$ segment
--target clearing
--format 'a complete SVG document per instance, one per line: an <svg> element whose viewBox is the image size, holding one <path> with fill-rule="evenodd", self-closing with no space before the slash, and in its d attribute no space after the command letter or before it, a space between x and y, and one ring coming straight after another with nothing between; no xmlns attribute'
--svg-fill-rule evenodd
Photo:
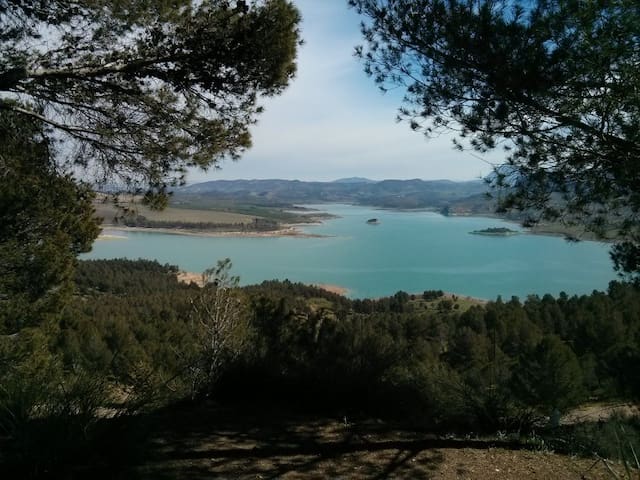
<svg viewBox="0 0 640 480"><path fill-rule="evenodd" d="M176 409L153 415L150 423L130 435L129 442L137 442L138 455L126 473L136 478L151 479L202 479L217 478L250 479L324 479L331 478L354 479L418 478L431 479L569 479L584 480L613 478L602 461L584 458L575 458L553 453L527 450L517 443L495 440L451 439L399 428L376 420L357 421L285 415L270 411L257 412L250 409L246 412L202 406ZM621 466L611 464L612 469L622 472ZM132 438L140 435L145 432L144 438Z"/></svg>

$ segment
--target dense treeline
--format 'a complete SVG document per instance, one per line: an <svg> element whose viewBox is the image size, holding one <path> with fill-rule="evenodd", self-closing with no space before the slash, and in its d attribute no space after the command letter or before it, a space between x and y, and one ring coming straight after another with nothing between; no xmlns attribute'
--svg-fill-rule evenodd
<svg viewBox="0 0 640 480"><path fill-rule="evenodd" d="M586 296L532 296L523 301L516 298L468 307L436 290L413 296L403 291L384 299L351 300L315 287L284 281L272 281L239 289L224 262L206 273L210 281L205 288L176 281L177 268L148 261L111 260L79 262L74 299L55 320L0 337L0 433L29 464L37 464L66 458L57 450L50 454L51 444L66 448L78 444L58 437L91 439L92 426L103 416L141 412L185 398L213 398L221 402L268 404L338 415L373 415L396 419L438 431L524 431L587 400L638 398L640 391L640 290L635 285L613 282L606 293L596 292ZM36 419L47 418L66 429L51 429L53 437L33 434Z"/></svg>
<svg viewBox="0 0 640 480"><path fill-rule="evenodd" d="M258 382L264 385L266 396L306 395L323 406L332 403L341 408L372 409L380 414L421 416L423 422L439 422L448 427L455 423L492 428L527 413L549 414L553 409L563 410L589 398L629 397L640 394L640 384L636 366L640 364L640 294L635 286L612 282L608 292L582 296L531 296L523 302L516 298L475 306L461 313L454 300L428 292L419 298L403 292L377 300L352 300L317 288L295 283L271 281L242 289L241 296L249 307L248 347L225 380L228 391L219 386L217 393L233 397L236 389L255 389ZM72 345L81 345L82 361L122 379L128 369L143 362L157 370L176 370L172 360L179 356L179 350L186 349L184 331L191 314L191 302L199 289L175 281L175 268L145 261L131 262L122 260L83 262L78 272L79 298L63 315L61 331L64 342L61 351L72 352ZM94 331L93 342L81 337ZM289 384L296 392L286 391Z"/></svg>
<svg viewBox="0 0 640 480"><path fill-rule="evenodd" d="M452 299L442 299L435 309L403 292L381 300L338 300L330 306L319 298L328 298L304 287L283 283L264 285L253 292L254 327L258 344L246 364L229 376L229 385L249 391L261 386L263 400L271 395L298 404L305 398L315 407L330 407L413 420L429 427L472 429L520 428L532 426L534 421L557 410L561 412L588 399L628 398L639 394L640 336L640 296L637 287L613 282L608 292L576 297L531 296L524 303L515 298L507 302L500 300L460 312Z"/></svg>
<svg viewBox="0 0 640 480"><path fill-rule="evenodd" d="M281 228L279 223L269 219L255 218L252 223L227 223L205 222L192 222L152 220L140 215L135 216L118 218L117 222L129 227L155 228L178 229L196 230L233 232L256 231L260 232L265 231L273 231Z"/></svg>

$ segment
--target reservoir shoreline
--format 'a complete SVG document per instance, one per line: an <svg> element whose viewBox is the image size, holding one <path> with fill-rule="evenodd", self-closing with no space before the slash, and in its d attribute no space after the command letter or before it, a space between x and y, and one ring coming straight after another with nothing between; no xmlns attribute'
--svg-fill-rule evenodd
<svg viewBox="0 0 640 480"><path fill-rule="evenodd" d="M298 227L301 225L285 225L281 229L270 231L218 231L196 230L177 228L132 227L113 225L102 225L102 231L155 233L188 236L211 237L237 237L260 238L285 237L314 238L321 238L328 237L327 235L313 234L301 231ZM121 238L120 236L102 233L98 238L103 240Z"/></svg>
<svg viewBox="0 0 640 480"><path fill-rule="evenodd" d="M105 224L101 226L103 231L157 233L188 236L232 238L270 238L285 237L308 238L328 238L332 235L310 233L300 229L304 227L323 225L328 221L341 217L327 212L329 217L314 222L283 224L281 229L269 231L205 230L165 227L129 227L121 225ZM467 232L472 234L499 237L508 237L516 234L557 237L579 241L592 241L607 244L615 242L615 238L599 238L589 232L575 231L569 228L545 223L531 228L525 228L506 235L495 235L482 232ZM522 228L521 224L515 220L502 218L496 215L484 214L472 215L442 215L438 210L426 208L412 209L397 209L344 204L348 206L368 208L374 211L405 213L419 213L426 212L440 215L444 218L461 218L484 219L491 221L498 221ZM126 239L126 237L102 232L97 239L102 240ZM323 210L315 207L321 207L325 205L314 204L313 210ZM325 204L330 207L343 204Z"/></svg>
<svg viewBox="0 0 640 480"><path fill-rule="evenodd" d="M308 284L322 284L347 288L349 298L377 298L393 295L396 291L415 292L438 290L483 299L526 297L531 294L581 294L606 289L610 281L617 278L612 268L607 246L601 242L570 242L548 235L517 235L507 238L469 235L469 231L510 226L508 222L469 217L451 218L430 212L395 212L337 204L322 206L338 217L309 227L290 227L285 236L280 232L263 232L259 235L233 232L152 231L148 228L105 230L104 234L128 236L124 241L114 239L95 242L91 253L80 255L82 259L142 258L170 264L189 272L201 272L223 258L230 258L243 285L258 284L265 280L277 279ZM382 225L374 229L365 222L375 216ZM291 228L300 231L301 235L291 235Z"/></svg>

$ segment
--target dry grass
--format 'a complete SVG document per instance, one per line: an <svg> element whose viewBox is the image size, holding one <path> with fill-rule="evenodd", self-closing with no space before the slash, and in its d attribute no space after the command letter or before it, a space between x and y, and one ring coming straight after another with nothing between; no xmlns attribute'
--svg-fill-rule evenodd
<svg viewBox="0 0 640 480"><path fill-rule="evenodd" d="M482 299L467 296L448 293L446 293L442 296L434 300L426 301L423 299L421 294L415 294L415 300L410 301L416 310L441 311L443 301L451 303L451 308L457 312L464 312L475 306L481 306L486 305L487 301Z"/></svg>
<svg viewBox="0 0 640 480"><path fill-rule="evenodd" d="M186 209L169 207L161 211L152 210L140 204L130 206L139 214L152 221L180 222L193 223L209 223L232 224L244 223L248 224L253 222L255 217L241 214L211 210L199 209ZM104 219L103 225L114 225L113 218L117 215L122 215L112 203L95 202L96 215Z"/></svg>
<svg viewBox="0 0 640 480"><path fill-rule="evenodd" d="M616 403L611 402L607 403L593 403L582 405L576 408L570 412L561 419L561 423L565 425L570 425L585 422L597 422L606 421L613 417L635 417L640 416L640 404L624 403Z"/></svg>
<svg viewBox="0 0 640 480"><path fill-rule="evenodd" d="M177 274L177 281L188 284L193 283L200 287L204 287L204 282L203 275L204 274L200 273L182 271Z"/></svg>

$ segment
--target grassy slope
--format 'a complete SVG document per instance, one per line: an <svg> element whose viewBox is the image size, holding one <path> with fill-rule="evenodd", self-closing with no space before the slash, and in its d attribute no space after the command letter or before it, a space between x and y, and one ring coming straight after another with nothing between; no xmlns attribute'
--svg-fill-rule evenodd
<svg viewBox="0 0 640 480"><path fill-rule="evenodd" d="M330 216L321 212L300 210L299 213L280 207L243 204L232 201L214 201L203 199L195 198L188 201L172 201L170 206L161 211L151 210L140 203L125 203L121 205L130 208L138 215L145 216L148 220L170 222L176 221L188 223L252 224L256 218L271 220L283 224L290 224L314 222ZM117 209L110 200L104 201L99 200L94 203L97 216L104 219L103 225L115 225L113 220L116 215L122 215L122 211Z"/></svg>
<svg viewBox="0 0 640 480"><path fill-rule="evenodd" d="M153 221L178 221L194 223L225 223L229 224L244 223L252 223L255 217L236 213L220 211L199 209L190 209L176 208L171 206L161 211L151 210L142 205L135 205L135 209L137 213ZM103 218L105 226L114 224L113 218L120 213L113 204L100 202L95 204L97 216Z"/></svg>
<svg viewBox="0 0 640 480"><path fill-rule="evenodd" d="M231 212L256 217L273 220L283 223L303 223L323 218L329 218L332 216L318 211L308 210L289 204L272 204L268 202L264 203L259 199L252 203L230 199L219 198L201 195L176 196L172 202L172 206L182 209L209 209L218 211Z"/></svg>

